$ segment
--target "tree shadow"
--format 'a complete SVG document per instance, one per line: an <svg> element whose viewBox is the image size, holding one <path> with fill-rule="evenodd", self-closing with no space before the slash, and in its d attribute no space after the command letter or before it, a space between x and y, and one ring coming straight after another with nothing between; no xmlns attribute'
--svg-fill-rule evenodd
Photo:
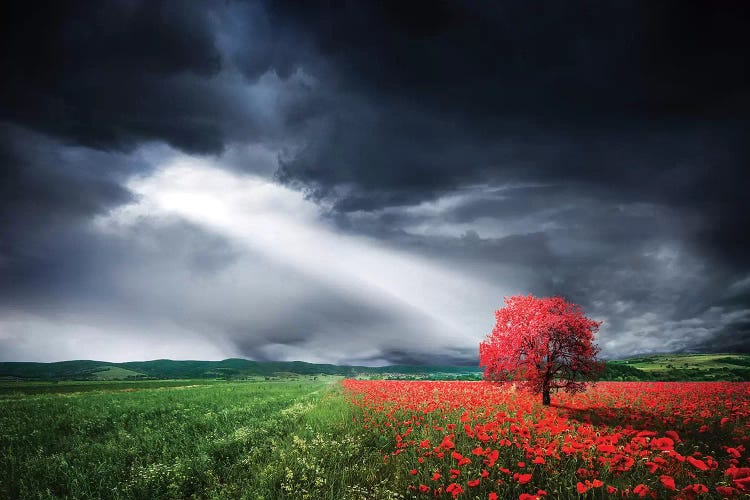
<svg viewBox="0 0 750 500"><path fill-rule="evenodd" d="M571 421L589 424L596 427L608 427L613 428L618 427L639 430L650 430L666 428L672 428L676 429L682 427L681 423L678 419L668 415L661 415L641 408L625 407L591 407L581 408L553 402L549 407L555 409L559 416L564 417Z"/></svg>

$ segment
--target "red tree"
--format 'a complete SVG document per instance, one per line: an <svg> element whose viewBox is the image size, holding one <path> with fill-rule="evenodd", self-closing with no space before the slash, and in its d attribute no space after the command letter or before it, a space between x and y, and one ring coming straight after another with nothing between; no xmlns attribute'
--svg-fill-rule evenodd
<svg viewBox="0 0 750 500"><path fill-rule="evenodd" d="M601 323L585 317L580 306L568 302L562 297L539 298L529 295L506 298L504 307L495 312L496 324L493 330L479 346L480 367L485 367L485 379L497 381L513 379L535 393L541 392L543 405L550 405L550 392L561 389L573 394L585 389L587 381L593 380L601 369L601 364L596 359L599 349L594 342L594 336Z"/></svg>

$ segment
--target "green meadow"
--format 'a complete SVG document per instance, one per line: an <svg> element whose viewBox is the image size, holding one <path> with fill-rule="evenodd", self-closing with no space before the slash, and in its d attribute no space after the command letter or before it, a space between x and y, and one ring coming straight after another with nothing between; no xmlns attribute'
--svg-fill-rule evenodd
<svg viewBox="0 0 750 500"><path fill-rule="evenodd" d="M607 380L676 381L750 381L750 355L744 354L661 354L608 361L606 365Z"/></svg>
<svg viewBox="0 0 750 500"><path fill-rule="evenodd" d="M716 369L733 369L750 367L750 355L740 354L664 354L641 357L636 357L623 360L618 362L646 371L666 371L678 369L701 369L705 370Z"/></svg>
<svg viewBox="0 0 750 500"><path fill-rule="evenodd" d="M383 462L383 453L393 445L381 432L366 432L352 420L356 410L340 395L342 375L306 374L314 368L350 373L356 368L301 364L248 365L234 359L221 362L142 362L138 367L102 366L100 362L70 362L55 364L0 364L0 418L0 498L21 499L58 498L126 498L371 499L404 498L404 471ZM609 380L749 380L750 358L739 355L660 355L607 362L606 374ZM425 370L388 368L363 370L355 375L366 378L435 378L454 379L479 375L442 367L430 374ZM167 373L181 373L195 378L166 378ZM140 376L165 378L132 379L134 367ZM45 375L59 378L45 381L38 378ZM65 375L86 380L64 380ZM18 378L25 373L30 375L25 381Z"/></svg>
<svg viewBox="0 0 750 500"><path fill-rule="evenodd" d="M231 382L198 380L171 381L30 383L7 382L0 384L0 498L259 498L388 498L388 492L378 491L378 470L383 465L378 443L365 442L352 422L351 409L338 394L340 377L308 377L288 380Z"/></svg>

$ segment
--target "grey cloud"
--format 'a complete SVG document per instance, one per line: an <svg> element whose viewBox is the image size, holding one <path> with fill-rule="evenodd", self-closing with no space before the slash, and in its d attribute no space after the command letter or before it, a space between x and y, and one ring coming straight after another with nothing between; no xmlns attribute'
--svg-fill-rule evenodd
<svg viewBox="0 0 750 500"><path fill-rule="evenodd" d="M142 217L124 226L111 222L104 226L81 225L74 231L68 228L63 241L45 241L46 247L57 251L41 253L11 282L6 281L0 311L3 338L9 335L19 349L8 349L5 353L25 352L22 340L32 345L35 359L53 360L65 342L51 338L45 344L25 333L18 339L12 331L26 331L29 327L13 327L14 322L27 321L42 332L50 322L60 321L65 326L75 317L89 325L99 325L102 336L126 351L137 352L145 346L167 342L186 350L187 332L197 336L227 356L243 356L261 360L280 359L317 359L344 363L368 353L381 362L393 362L388 352L392 345L401 345L426 361L431 357L418 347L430 344L429 321L397 308L374 292L335 289L295 268L258 253L203 228L172 217ZM61 328L72 342L83 342L76 334Z"/></svg>
<svg viewBox="0 0 750 500"><path fill-rule="evenodd" d="M435 359L437 349L445 362L470 363L477 353L447 345L431 346L420 317L378 299L347 294L183 220L147 220L112 235L93 229L91 220L134 199L125 183L135 175L147 175L175 150L209 159L232 171L259 174L304 191L325 209L332 230L392 248L466 275L538 295L563 294L606 322L601 336L613 356L658 348L747 350L747 290L735 284L750 273L747 187L750 99L747 60L747 5L595 2L573 6L552 2L531 3L401 2L305 5L294 2L132 2L94 5L82 2L56 2L42 9L12 1L2 34L2 52L8 70L0 87L0 309L6 314L86 314L143 329L166 320L221 342L223 351L260 358L327 355L341 361L418 363ZM355 331L358 344L342 347Z"/></svg>
<svg viewBox="0 0 750 500"><path fill-rule="evenodd" d="M197 5L186 6L178 2L123 2L95 5L76 2L56 2L39 9L19 2L10 4L3 31L3 53L9 69L3 80L2 100L5 118L91 146L106 148L131 146L155 133L155 137L198 151L213 150L217 145L211 125L194 120L195 129L186 128L190 115L183 113L179 120L156 122L158 110L180 114L180 104L190 103L166 91L163 84L171 78L186 74L208 77L217 73L221 67L221 59L207 21L208 12Z"/></svg>
<svg viewBox="0 0 750 500"><path fill-rule="evenodd" d="M125 2L94 5L77 1L56 2L40 9L21 2L12 2L4 19L2 51L8 68L2 83L0 118L81 145L97 149L129 151L148 141L162 141L182 150L198 154L219 153L229 144L236 141L251 142L274 140L275 122L283 123L286 118L273 116L278 106L304 122L304 111L316 102L309 95L309 83L301 83L291 69L282 71L281 57L266 57L263 39L268 31L254 29L264 16L261 4L247 3L194 2L189 4L170 0ZM238 82L232 77L239 62L243 71L252 63L252 79ZM258 48L243 59L234 52L248 47ZM264 87L259 96L248 92L245 84ZM273 95L277 87L285 95ZM272 79L269 84L260 80L265 77Z"/></svg>
<svg viewBox="0 0 750 500"><path fill-rule="evenodd" d="M724 337L722 331L741 332L744 327L741 318L733 318L732 314L747 308L747 298L732 266L717 265L690 241L691 223L682 219L683 214L674 208L648 203L612 203L600 198L584 198L572 190L551 185L542 187L489 190L477 187L477 196L468 195L468 188L455 193L460 201L440 210L417 210L413 207L394 208L367 216L368 225L359 223L364 215L355 213L337 219L340 226L349 230L368 230L400 246L441 261L447 266L460 266L463 272L484 277L499 285L515 274L525 286L517 293L533 293L537 295L563 295L582 305L592 317L605 320L601 335L605 355L610 357L645 352L649 349L682 350L709 348L711 336ZM459 236L416 234L393 228L429 226L433 223L458 228L477 227ZM489 217L488 227L510 229L512 234L502 237L481 237L481 222ZM712 307L720 307L725 313L723 321L704 317ZM740 334L731 345L737 346L744 337ZM442 206L439 198L432 208ZM644 324L638 323L639 318L648 318Z"/></svg>
<svg viewBox="0 0 750 500"><path fill-rule="evenodd" d="M369 364L376 363L381 364L385 362L389 364L400 365L426 365L449 366L476 366L476 359L478 350L441 348L439 352L432 352L428 350L412 350L393 347L395 348L387 348L377 355L368 357L354 358L353 364L362 363Z"/></svg>

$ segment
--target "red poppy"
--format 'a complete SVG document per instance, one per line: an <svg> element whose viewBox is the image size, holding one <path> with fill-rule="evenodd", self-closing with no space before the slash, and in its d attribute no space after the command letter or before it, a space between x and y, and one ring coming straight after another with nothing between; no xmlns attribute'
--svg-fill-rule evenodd
<svg viewBox="0 0 750 500"><path fill-rule="evenodd" d="M464 491L463 488L458 484L456 483L452 483L446 487L446 492L451 493L452 497L455 498L459 496Z"/></svg>
<svg viewBox="0 0 750 500"><path fill-rule="evenodd" d="M698 469L702 471L705 471L709 469L709 468L704 461L690 457L686 457L686 461Z"/></svg>
<svg viewBox="0 0 750 500"><path fill-rule="evenodd" d="M529 474L519 474L516 478L517 482L522 485L527 483L531 481L532 477L532 474L528 473Z"/></svg>
<svg viewBox="0 0 750 500"><path fill-rule="evenodd" d="M649 488L645 485L643 484L639 484L634 488L633 492L639 496L639 497L643 497L647 496L650 492Z"/></svg>
<svg viewBox="0 0 750 500"><path fill-rule="evenodd" d="M670 476L666 475L662 475L661 477L660 475L660 481L664 487L670 490L676 490L674 479Z"/></svg>

